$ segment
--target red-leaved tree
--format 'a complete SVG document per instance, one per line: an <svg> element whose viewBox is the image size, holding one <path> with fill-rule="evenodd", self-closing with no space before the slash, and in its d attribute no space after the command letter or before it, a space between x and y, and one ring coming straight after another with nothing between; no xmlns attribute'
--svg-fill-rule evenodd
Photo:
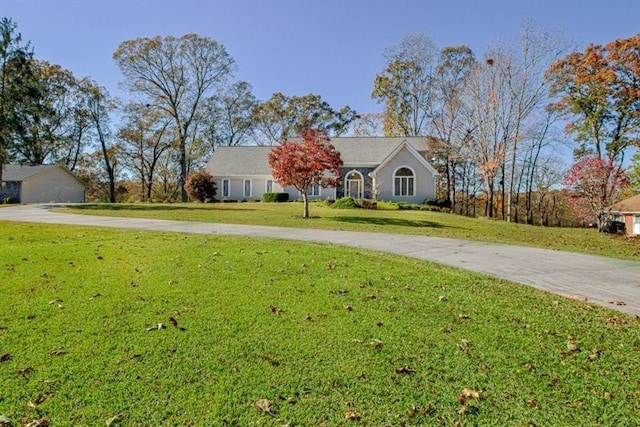
<svg viewBox="0 0 640 427"><path fill-rule="evenodd" d="M607 207L616 202L620 190L626 181L625 173L612 158L604 158L592 157L580 161L574 164L565 175L564 184L568 187L570 204L578 216L584 220L589 221L596 218L599 230L601 230Z"/></svg>
<svg viewBox="0 0 640 427"><path fill-rule="evenodd" d="M300 143L285 141L280 145L273 148L269 154L268 159L274 180L282 186L292 186L302 193L304 205L303 218L309 218L308 191L314 186L319 185L324 188L337 186L343 176L340 169L343 163L339 153L331 143L329 138L323 130L310 129L305 131L300 135L302 139Z"/></svg>

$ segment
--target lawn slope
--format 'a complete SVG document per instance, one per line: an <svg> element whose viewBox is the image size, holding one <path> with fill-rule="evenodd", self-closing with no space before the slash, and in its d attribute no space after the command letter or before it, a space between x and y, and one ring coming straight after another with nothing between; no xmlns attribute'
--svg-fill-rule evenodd
<svg viewBox="0 0 640 427"><path fill-rule="evenodd" d="M53 425L100 425L116 421L129 425L332 425L350 422L365 425L637 425L640 421L640 325L637 318L488 277L407 258L326 245L256 239L109 230L75 227L2 223L0 229L0 257L2 305L0 312L0 417L15 425L46 419Z"/></svg>

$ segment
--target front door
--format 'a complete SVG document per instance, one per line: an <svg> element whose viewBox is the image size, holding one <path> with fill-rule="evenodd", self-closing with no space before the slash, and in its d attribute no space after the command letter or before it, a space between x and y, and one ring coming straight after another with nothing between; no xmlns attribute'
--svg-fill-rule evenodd
<svg viewBox="0 0 640 427"><path fill-rule="evenodd" d="M359 199L363 197L362 193L363 189L363 177L358 171L352 171L347 174L345 181L345 197L351 197L355 199Z"/></svg>

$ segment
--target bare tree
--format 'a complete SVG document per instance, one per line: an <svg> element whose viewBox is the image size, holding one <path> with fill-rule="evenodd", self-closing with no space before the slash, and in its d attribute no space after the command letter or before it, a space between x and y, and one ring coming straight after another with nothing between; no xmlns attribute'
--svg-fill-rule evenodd
<svg viewBox="0 0 640 427"><path fill-rule="evenodd" d="M125 83L129 90L142 96L150 108L160 110L173 119L179 154L181 195L183 201L187 201L188 197L184 188L184 183L189 171L188 167L189 163L187 145L195 141L197 122L202 116L202 108L207 95L213 95L218 87L225 82L234 70L234 61L223 46L214 40L194 34L188 34L178 38L170 36L166 37L142 38L123 42L112 56L125 76Z"/></svg>

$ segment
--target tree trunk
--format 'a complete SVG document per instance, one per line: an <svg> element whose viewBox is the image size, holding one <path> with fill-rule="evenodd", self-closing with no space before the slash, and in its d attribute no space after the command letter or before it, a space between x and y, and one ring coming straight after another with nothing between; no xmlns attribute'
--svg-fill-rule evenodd
<svg viewBox="0 0 640 427"><path fill-rule="evenodd" d="M303 218L309 218L309 213L308 198L306 188L305 191L302 192L303 202L304 207L303 208Z"/></svg>

